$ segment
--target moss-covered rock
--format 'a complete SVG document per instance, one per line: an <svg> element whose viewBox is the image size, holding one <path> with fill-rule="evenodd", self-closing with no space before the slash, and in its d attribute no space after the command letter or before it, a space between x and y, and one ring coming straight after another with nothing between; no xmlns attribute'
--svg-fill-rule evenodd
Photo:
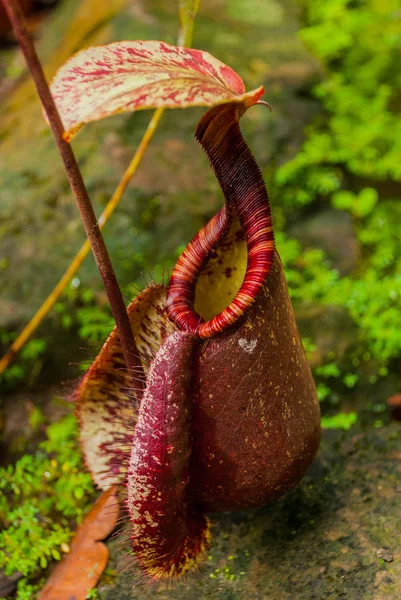
<svg viewBox="0 0 401 600"><path fill-rule="evenodd" d="M101 600L145 600L156 597L162 600L183 600L192 597L198 600L335 600L394 600L401 597L401 532L400 511L401 477L401 428L396 425L385 428L366 431L355 429L348 432L326 431L318 458L300 486L281 501L258 510L212 516L214 540L207 563L201 571L173 589L151 589L147 583L135 585L137 572L134 566L125 574L118 575L113 584L101 583L99 593ZM110 544L112 559L116 565L119 545L118 539Z"/></svg>

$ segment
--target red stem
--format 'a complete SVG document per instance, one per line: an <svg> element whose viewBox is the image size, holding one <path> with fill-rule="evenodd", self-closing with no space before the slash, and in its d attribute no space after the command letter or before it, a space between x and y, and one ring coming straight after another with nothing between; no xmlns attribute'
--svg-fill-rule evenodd
<svg viewBox="0 0 401 600"><path fill-rule="evenodd" d="M40 62L28 32L23 14L17 0L2 0L14 30L15 35L26 60L28 67L45 111L61 156L70 185L76 200L89 242L105 287L128 369L136 379L140 378L140 386L144 388L145 379L139 355L130 324L123 297L103 238L77 162L71 146L63 139L64 127L50 91Z"/></svg>

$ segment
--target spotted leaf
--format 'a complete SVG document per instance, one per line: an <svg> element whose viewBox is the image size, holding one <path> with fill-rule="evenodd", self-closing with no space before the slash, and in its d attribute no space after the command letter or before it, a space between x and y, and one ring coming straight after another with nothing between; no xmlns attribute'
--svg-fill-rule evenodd
<svg viewBox="0 0 401 600"><path fill-rule="evenodd" d="M136 397L136 385L126 369L123 353L116 329L114 329L76 391L76 402L77 412L80 422L80 438L86 462L96 483L100 488L105 489L120 482L126 470L130 453L133 433L137 418L139 402ZM128 307L128 314L145 373L163 339L171 331L172 326L168 321L164 311L165 289L161 286L153 286L138 295Z"/></svg>
<svg viewBox="0 0 401 600"><path fill-rule="evenodd" d="M142 569L154 580L177 578L197 566L204 556L210 542L208 519L191 500L191 478L190 463L192 451L193 425L192 419L193 405L191 392L194 382L194 364L199 346L199 339L191 333L175 332L167 338L156 355L149 371L146 388L135 430L127 481L128 507L132 529L132 547Z"/></svg>
<svg viewBox="0 0 401 600"><path fill-rule="evenodd" d="M192 106L212 106L229 102L243 103L246 107L254 104L264 92L262 87L247 93L241 78L229 67L208 53L203 51L174 46L158 41L124 41L102 46L90 47L77 53L60 68L52 83L51 90L61 116L65 130L64 138L68 140L86 123L98 120L117 113L161 107L170 108L182 108Z"/></svg>

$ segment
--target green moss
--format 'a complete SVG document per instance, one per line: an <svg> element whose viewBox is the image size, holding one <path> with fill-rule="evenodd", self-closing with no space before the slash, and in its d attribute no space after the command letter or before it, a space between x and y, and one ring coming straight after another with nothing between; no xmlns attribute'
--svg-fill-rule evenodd
<svg viewBox="0 0 401 600"><path fill-rule="evenodd" d="M373 362L371 382L385 374L391 361L401 353L401 318L399 307L401 292L400 227L401 210L398 183L401 179L400 150L401 117L397 100L401 87L398 58L401 23L397 16L398 2L390 0L378 3L373 0L354 2L350 0L303 0L305 25L300 34L306 45L324 66L324 79L311 90L325 109L306 129L304 143L293 159L279 168L273 180L275 191L280 197L281 210L279 223L285 232L287 218L302 220L305 205L312 204L318 209L331 204L335 209L349 212L361 249L361 258L357 268L345 277L340 277L320 248L309 248L303 252L300 244L280 232L276 236L283 259L294 303L305 301L343 306L358 326L357 339L359 350L353 359L360 363L368 353ZM348 385L351 380L345 373L344 383ZM385 179L387 183L384 189L381 182Z"/></svg>
<svg viewBox="0 0 401 600"><path fill-rule="evenodd" d="M35 338L28 341L22 349L19 358L18 363L10 365L4 373L0 374L0 387L5 391L9 391L13 389L19 384L29 379L32 372L39 367L47 346L46 340L42 338ZM8 348L13 342L17 336L17 332L11 332L4 329L0 328L0 348Z"/></svg>
<svg viewBox="0 0 401 600"><path fill-rule="evenodd" d="M324 174L328 170L334 174L338 165L343 165L350 172L363 177L397 180L401 180L401 167L398 159L401 149L400 141L401 121L395 100L400 91L401 81L399 74L399 41L401 33L401 24L397 14L399 6L398 0L383 0L380 4L372 0L357 2L350 0L317 0L312 2L304 0L306 26L301 30L300 35L307 46L324 65L326 76L314 89L314 93L326 110L326 114L310 127L304 146L292 162L284 166L279 175L280 182L293 182L300 176L303 182L307 182L309 174L322 166Z"/></svg>
<svg viewBox="0 0 401 600"><path fill-rule="evenodd" d="M36 597L36 595L44 585L45 581L44 579L39 582L40 583L32 584L25 578L22 578L18 583L17 587L16 600L31 600Z"/></svg>
<svg viewBox="0 0 401 600"><path fill-rule="evenodd" d="M80 452L77 446L77 424L74 415L69 415L47 428L47 438L33 455L24 455L13 465L0 469L0 519L1 523L0 544L0 569L4 569L6 576L18 571L25 577L19 582L17 599L21 600L28 598L31 587L30 579L37 579L52 560L60 560L63 552L68 551L68 543L72 535L72 529L82 518L93 499L93 486L90 475L84 471Z"/></svg>
<svg viewBox="0 0 401 600"><path fill-rule="evenodd" d="M348 430L357 422L358 418L357 414L354 412L349 413L339 413L333 416L329 417L323 417L321 423L323 429L341 429Z"/></svg>

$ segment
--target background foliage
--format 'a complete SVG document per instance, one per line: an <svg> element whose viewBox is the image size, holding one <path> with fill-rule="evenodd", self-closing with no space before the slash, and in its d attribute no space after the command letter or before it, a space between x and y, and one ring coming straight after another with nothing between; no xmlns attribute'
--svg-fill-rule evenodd
<svg viewBox="0 0 401 600"><path fill-rule="evenodd" d="M33 454L25 454L14 464L0 469L0 520L2 527L0 534L0 567L8 577L17 571L25 577L19 582L19 590L16 596L21 600L31 598L36 588L28 583L28 579L37 579L52 560L59 561L63 553L69 552L69 542L76 523L80 522L85 512L91 505L94 490L91 476L83 470L82 458L76 442L78 428L74 415L68 415L48 426L46 432L46 440L40 443L37 451Z"/></svg>
<svg viewBox="0 0 401 600"><path fill-rule="evenodd" d="M264 83L274 110L272 117L252 112L244 121L245 134L259 159L272 200L277 243L283 261L297 317L318 386L325 427L350 429L357 421L366 426L380 427L389 418L384 400L399 389L399 363L401 351L401 288L400 221L401 141L399 48L401 40L400 6L398 0L299 0L298 5L254 0L246 4L231 0L219 11L205 0L196 29L196 45L212 52L243 74L249 88ZM187 142L202 111L169 113L161 125L162 137L149 150L149 162L139 174L141 183L130 188L106 237L128 300L152 279L163 280L190 237L213 215L221 201L217 187L195 144ZM17 596L22 600L33 594L30 582L38 579L50 560L58 560L74 526L90 503L93 491L88 474L83 472L76 440L76 423L70 415L47 428L46 436L35 453L9 457L11 462L0 471L1 500L0 566L9 575L16 569L24 573ZM1 379L2 390L8 393L45 386L53 365L83 359L76 346L90 347L94 353L113 325L103 292L99 290L89 263L74 281L45 326ZM147 119L143 114L94 125L93 138L84 136L76 141L89 187L98 209L104 206L117 179L118 153L129 156ZM59 213L73 236L74 223L60 183L50 193L44 182L61 176L47 171L33 178L36 162L26 166L21 182L9 168L4 189L13 189L19 197L42 193L44 221ZM173 43L176 26L176 12L155 0L148 21L136 20L135 38L162 38ZM313 67L296 85L298 71L280 75L280 61L288 65L301 46L300 39L310 53ZM11 227L29 230L29 223L3 209L0 239L6 239ZM130 37L133 23L118 13L114 21L118 38ZM5 348L16 335L20 324L0 328L0 344ZM291 10L300 12L302 25L298 34L288 26ZM6 274L15 271L14 256L0 261L0 269ZM8 68L10 78L21 74L12 60ZM219 27L222 36L214 42L213 27ZM40 134L38 144L48 144L47 133ZM92 41L93 32L82 37ZM239 39L242 43L241 57L238 52ZM288 121L294 129L286 130Z"/></svg>

